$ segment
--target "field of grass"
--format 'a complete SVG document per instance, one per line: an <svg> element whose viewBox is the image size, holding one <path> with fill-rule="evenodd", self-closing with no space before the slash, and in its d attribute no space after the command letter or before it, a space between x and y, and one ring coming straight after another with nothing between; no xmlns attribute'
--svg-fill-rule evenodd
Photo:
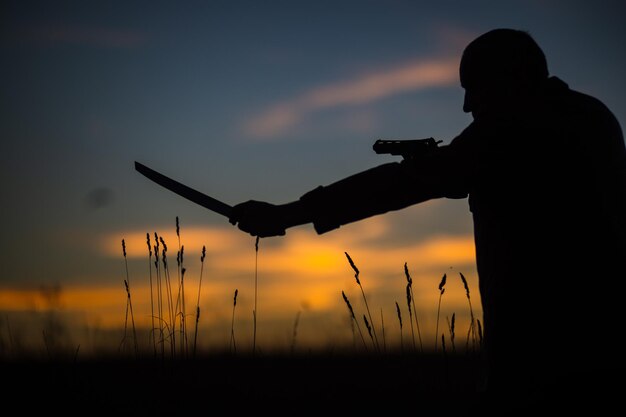
<svg viewBox="0 0 626 417"><path fill-rule="evenodd" d="M126 312L118 347L87 352L84 347L63 342L63 333L54 330L54 320L43 330L41 348L21 351L12 333L8 319L1 331L0 370L3 380L3 397L10 399L20 413L57 412L67 415L181 415L188 412L230 414L268 413L289 415L331 412L366 413L378 409L387 414L412 410L416 413L465 414L478 403L477 385L480 378L480 321L471 314L471 328L460 330L458 350L454 345L454 316L446 324L437 317L437 344L423 345L409 268L405 263L406 297L401 306L396 302L397 318L404 340L399 346L386 342L384 328L375 326L361 281L358 266L346 251L346 263L352 270L362 298L350 300L342 291L346 316L350 318L354 345L346 347L341 344L323 349L300 349L265 350L256 344L256 270L252 332L245 346L236 346L234 329L237 289L232 300L231 340L223 349L196 347L200 315L200 296L205 253L203 247L198 288L185 291L184 245L178 238L175 260L162 237L146 233L152 329L136 325L131 281L124 238L120 242L125 269ZM439 304L445 289L445 273L439 286ZM465 278L460 274L466 289L469 309L471 302ZM176 233L179 238L179 224L176 217ZM354 303L364 307L355 312ZM297 323L293 330L294 344Z"/></svg>
<svg viewBox="0 0 626 417"><path fill-rule="evenodd" d="M482 331L479 317L475 317L467 282L461 272L470 319L469 329L455 329L455 316L440 321L439 311L448 276L444 273L440 281L435 331L436 343L422 346L422 335L415 308L411 274L405 263L406 297L401 306L396 302L397 319L405 341L398 346L387 346L383 329L374 326L366 295L361 282L359 268L346 251L345 255L362 295L359 314L352 307L354 301L342 294L353 331L354 346L311 350L306 349L266 351L256 345L256 293L253 313L254 323L251 347L236 349L234 328L237 289L233 296L230 345L218 350L196 349L197 324L200 317L199 298L185 300L183 247L179 241L175 268L168 263L166 243L155 234L154 239L147 235L150 270L152 330L136 327L128 271L124 282L126 291L126 311L122 338L117 349L91 354L81 353L80 346L54 345L52 334L43 333L44 354L5 348L0 352L0 372L3 382L2 395L21 413L60 413L67 415L177 416L189 413L246 415L250 414L287 415L332 413L367 414L371 413L459 416L485 415L487 408L481 389L484 372L482 358ZM495 415L509 415L521 411L520 404L503 404ZM122 253L126 264L126 246L122 239ZM557 411L566 408L559 399ZM4 340L11 340L11 335L0 334Z"/></svg>

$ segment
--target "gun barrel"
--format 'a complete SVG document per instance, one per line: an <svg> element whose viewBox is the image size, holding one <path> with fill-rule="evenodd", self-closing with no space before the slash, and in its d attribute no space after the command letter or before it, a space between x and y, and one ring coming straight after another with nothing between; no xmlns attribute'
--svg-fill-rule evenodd
<svg viewBox="0 0 626 417"><path fill-rule="evenodd" d="M404 155L417 152L423 151L437 146L442 141L437 141L431 137L432 138L404 140L392 140L382 139L376 140L373 146L373 150L378 154Z"/></svg>

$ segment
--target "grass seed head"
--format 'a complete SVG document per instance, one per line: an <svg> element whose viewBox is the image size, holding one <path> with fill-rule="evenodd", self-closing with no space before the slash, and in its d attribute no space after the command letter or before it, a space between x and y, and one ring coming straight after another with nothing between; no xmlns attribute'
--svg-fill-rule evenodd
<svg viewBox="0 0 626 417"><path fill-rule="evenodd" d="M455 313L452 314L451 325L451 333L454 334L455 324Z"/></svg>
<svg viewBox="0 0 626 417"><path fill-rule="evenodd" d="M401 311L397 301L395 302L397 313L397 314L399 321L400 328L402 329L402 320Z"/></svg>
<svg viewBox="0 0 626 417"><path fill-rule="evenodd" d="M150 239L150 234L148 233L146 233L146 240L148 248L150 258L152 255L152 249Z"/></svg>
<svg viewBox="0 0 626 417"><path fill-rule="evenodd" d="M407 303L410 310L411 300L411 285L409 284L407 284L406 289L406 293Z"/></svg>
<svg viewBox="0 0 626 417"><path fill-rule="evenodd" d="M364 313L363 318L367 329L369 334L371 338L372 336L372 329L369 323L365 314Z"/></svg>
<svg viewBox="0 0 626 417"><path fill-rule="evenodd" d="M360 273L358 269L350 256L347 252L344 252L347 258L350 265L354 271L355 273L355 278L358 285L360 285L359 274Z"/></svg>
<svg viewBox="0 0 626 417"><path fill-rule="evenodd" d="M438 287L442 294L443 294L445 283L446 285L447 274L444 273L444 274Z"/></svg>
<svg viewBox="0 0 626 417"><path fill-rule="evenodd" d="M406 261L404 265L404 270L407 281L409 285L412 285L412 279L409 272L408 267Z"/></svg>
<svg viewBox="0 0 626 417"><path fill-rule="evenodd" d="M353 309L344 291L342 291L342 296L350 312L352 318L355 319L355 317Z"/></svg>
<svg viewBox="0 0 626 417"><path fill-rule="evenodd" d="M468 284L466 279L464 276L460 271L459 273L464 286L466 293L466 295L468 299L470 298L470 294Z"/></svg>

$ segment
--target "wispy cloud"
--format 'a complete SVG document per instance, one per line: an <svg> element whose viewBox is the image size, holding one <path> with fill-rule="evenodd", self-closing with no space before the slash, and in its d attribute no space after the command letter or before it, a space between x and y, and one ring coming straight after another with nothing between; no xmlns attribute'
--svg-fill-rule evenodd
<svg viewBox="0 0 626 417"><path fill-rule="evenodd" d="M268 247L263 241L264 272L278 274L285 273L291 276L305 276L328 275L336 272L336 268L344 263L343 254L347 247L361 253L364 258L370 260L372 270L381 271L397 268L401 261L412 258L424 269L444 269L452 265L466 265L474 262L474 243L472 234L457 236L436 234L409 242L400 247L378 245L374 242L393 232L391 222L383 216L376 216L366 221L358 222L321 236L306 228L291 228L285 238L270 238L274 241ZM206 247L207 260L220 269L233 271L246 268L246 260L250 261L253 250L253 238L230 225L218 227L189 227L180 232L186 259L199 258L202 247ZM146 232L132 230L124 233L127 257L135 259L148 257ZM104 255L119 259L122 255L121 234L112 233L103 236L100 242L100 249ZM171 231L161 235L174 257L178 249L177 236ZM150 234L150 242L154 245L154 236Z"/></svg>
<svg viewBox="0 0 626 417"><path fill-rule="evenodd" d="M280 135L296 125L306 116L317 111L335 107L357 105L371 102L397 94L429 88L453 85L458 82L458 58L444 58L413 61L397 67L360 76L356 78L316 87L288 99L278 102L246 121L244 125L244 133L249 137L257 139L268 139Z"/></svg>

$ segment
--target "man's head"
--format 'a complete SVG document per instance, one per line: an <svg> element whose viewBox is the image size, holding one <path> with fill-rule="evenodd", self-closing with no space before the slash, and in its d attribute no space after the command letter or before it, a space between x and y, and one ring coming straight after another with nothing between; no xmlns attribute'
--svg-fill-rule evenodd
<svg viewBox="0 0 626 417"><path fill-rule="evenodd" d="M480 36L470 43L464 51L460 66L460 75L461 85L466 91L463 111L471 112L476 116L493 110L502 111L518 103L534 91L548 78L548 68L544 53L535 41L527 32L511 29L495 29Z"/></svg>

